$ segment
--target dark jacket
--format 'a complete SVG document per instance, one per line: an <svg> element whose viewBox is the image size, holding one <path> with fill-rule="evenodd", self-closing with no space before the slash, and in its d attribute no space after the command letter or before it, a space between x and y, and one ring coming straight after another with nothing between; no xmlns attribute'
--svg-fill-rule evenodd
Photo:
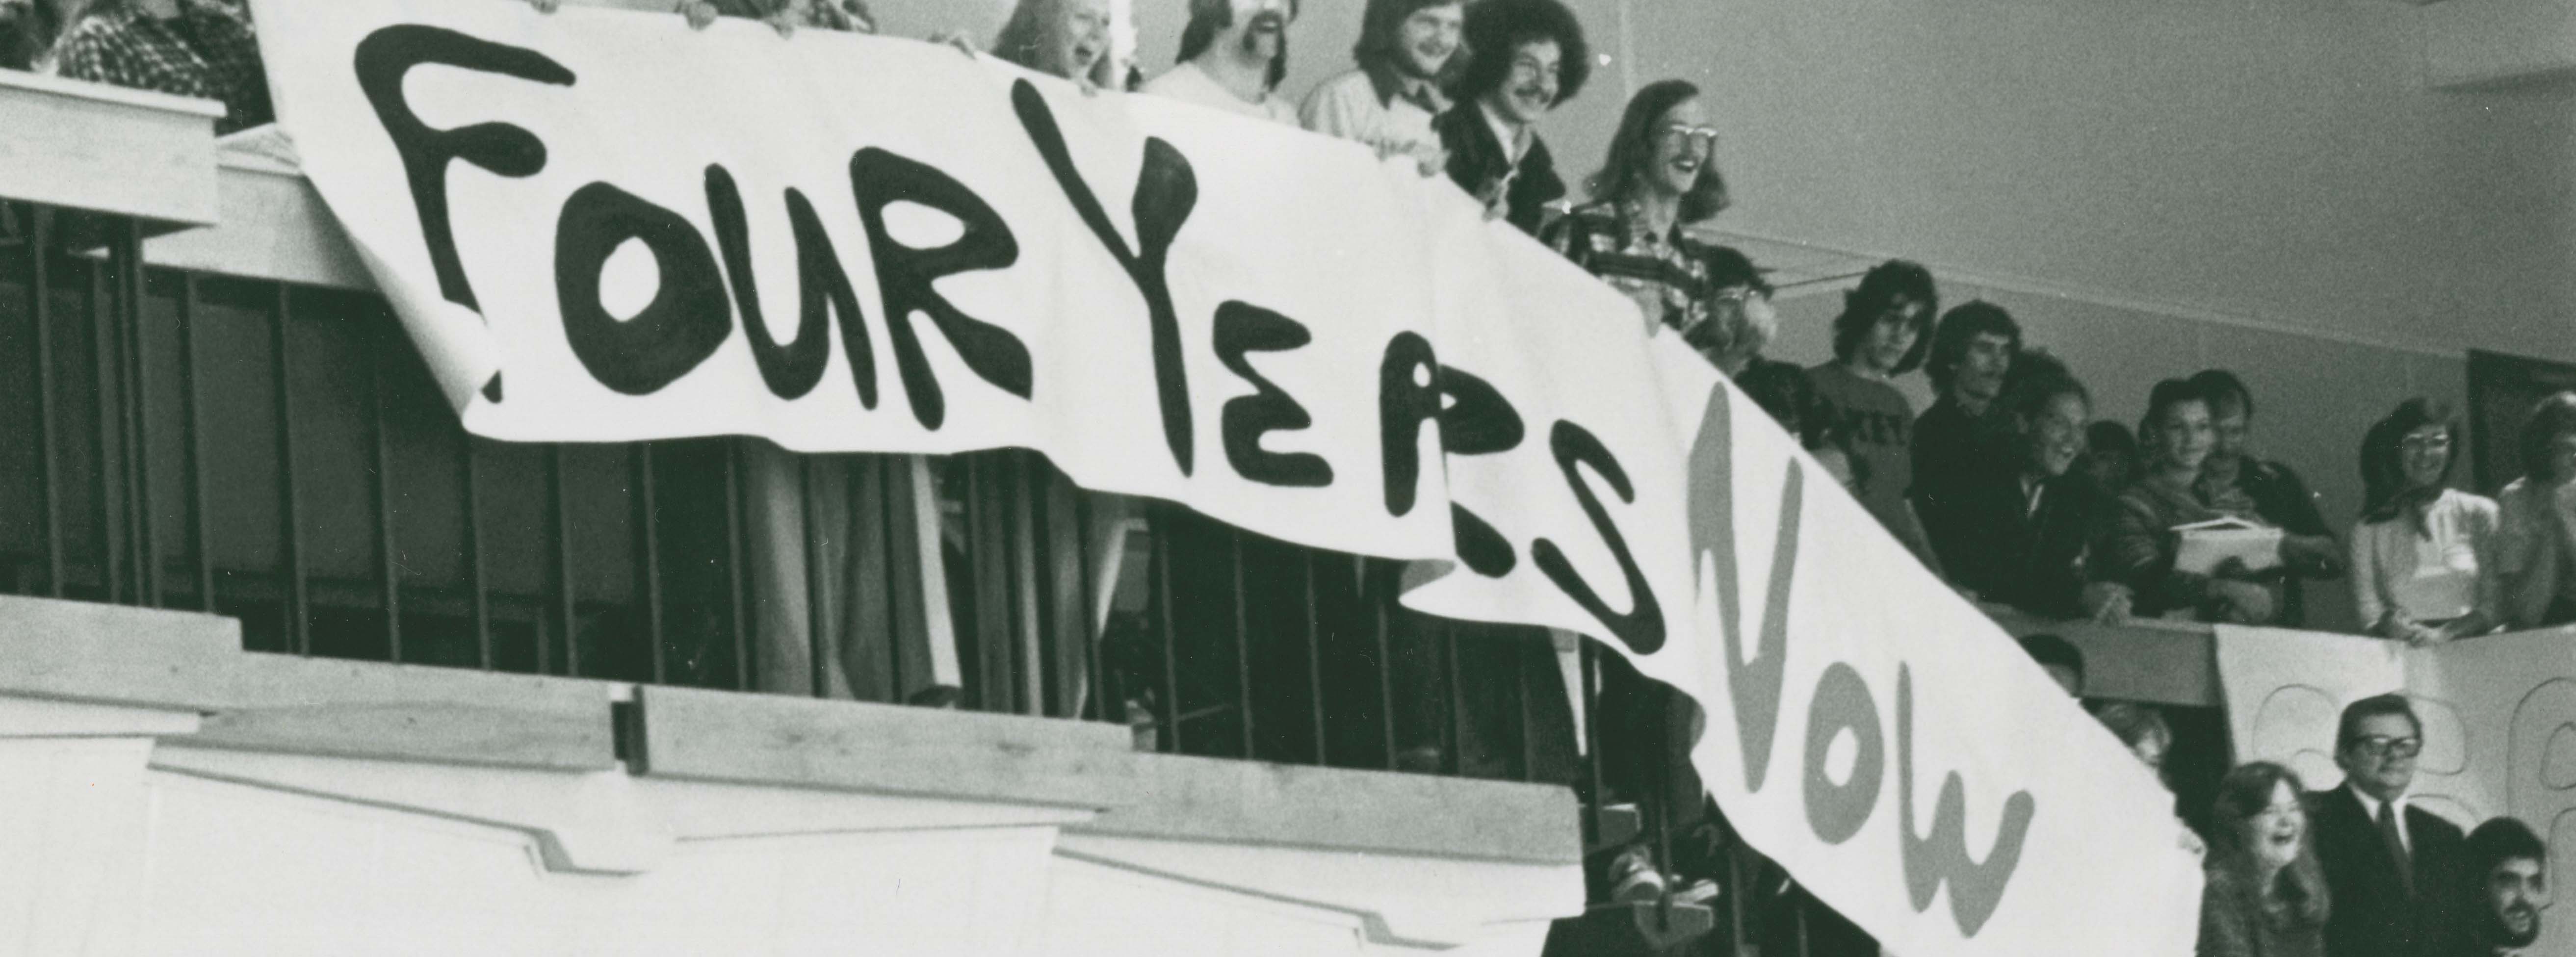
<svg viewBox="0 0 2576 957"><path fill-rule="evenodd" d="M2293 535L2335 537L2334 531L2327 526L2318 507L2316 496L2294 470L2278 462L2249 458L2240 467L2236 485L2253 501L2257 516ZM2293 570L2282 580L2282 609L2276 621L2286 628L2304 625L2304 592L2301 577L2331 578L2330 569L2302 568Z"/></svg>
<svg viewBox="0 0 2576 957"><path fill-rule="evenodd" d="M2011 456L2010 441L1969 414L1945 394L1915 421L1910 447L1912 482L1908 495L1926 535L1945 568L1956 579L1962 576L1951 555L1950 546L1970 537L1974 509L1970 501L1981 487L1992 483L1989 473L2006 467L2004 459Z"/></svg>
<svg viewBox="0 0 2576 957"><path fill-rule="evenodd" d="M1945 485L1943 508L1922 515L1934 550L1954 583L1989 601L2001 602L2037 615L2058 618L2080 617L2090 546L2115 515L2115 502L2085 477L2072 473L2042 482L2038 507L2030 509L2018 471L1989 465L1967 479Z"/></svg>
<svg viewBox="0 0 2576 957"><path fill-rule="evenodd" d="M2413 881L2410 895L2376 826L2348 786L2310 796L2315 849L2326 875L2332 905L2325 933L2328 957L2451 957L2460 939L2459 888L2465 885L2464 837L2458 828L2438 816L2410 805L2405 809Z"/></svg>
<svg viewBox="0 0 2576 957"><path fill-rule="evenodd" d="M1504 144L1499 141L1477 102L1465 99L1436 117L1433 124L1448 155L1448 176L1470 195L1480 198L1492 184L1513 173L1513 165ZM1544 140L1534 135L1506 194L1507 222L1534 236L1541 225L1543 206L1566 196L1567 187L1554 168L1552 159Z"/></svg>

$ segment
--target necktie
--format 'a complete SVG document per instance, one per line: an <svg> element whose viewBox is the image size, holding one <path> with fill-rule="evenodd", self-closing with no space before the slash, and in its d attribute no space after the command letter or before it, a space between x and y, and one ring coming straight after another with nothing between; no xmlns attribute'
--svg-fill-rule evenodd
<svg viewBox="0 0 2576 957"><path fill-rule="evenodd" d="M2410 899L2414 894L2413 878L2409 855L2401 835L2400 826L2394 801L2380 804L2377 820L2377 827L2395 865L2402 886Z"/></svg>

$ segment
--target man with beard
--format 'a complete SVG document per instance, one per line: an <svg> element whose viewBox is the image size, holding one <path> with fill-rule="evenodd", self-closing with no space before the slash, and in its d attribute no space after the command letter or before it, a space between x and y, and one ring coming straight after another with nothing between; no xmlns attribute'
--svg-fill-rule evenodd
<svg viewBox="0 0 2576 957"><path fill-rule="evenodd" d="M1480 0L1466 13L1465 40L1469 58L1456 89L1458 102L1435 120L1452 180L1485 205L1490 213L1531 234L1539 233L1545 208L1568 195L1534 123L1579 92L1590 74L1590 54L1577 18L1558 0Z"/></svg>
<svg viewBox="0 0 2576 957"><path fill-rule="evenodd" d="M1291 125L1298 123L1295 107L1275 90L1285 74L1287 52L1285 31L1297 12L1293 0L1189 0L1190 18L1182 33L1177 66L1146 83L1141 91Z"/></svg>
<svg viewBox="0 0 2576 957"><path fill-rule="evenodd" d="M2297 628L2303 623L2304 605L2301 584L2302 578L2333 578L2343 573L2346 551L2322 517L2315 494L2289 466L2255 456L2251 448L2251 420L2255 406L2247 386L2227 370L2213 369L2198 373L2190 380L2210 397L2214 443L2194 492L2214 510L2257 520L2284 530L2278 625Z"/></svg>
<svg viewBox="0 0 2576 957"><path fill-rule="evenodd" d="M2541 932L2539 902L2547 898L2546 863L2549 849L2527 825L2511 817L2497 817L2477 827L2466 840L2471 897L2463 906L2468 917L2469 939L2459 953L2465 957L2524 957Z"/></svg>
<svg viewBox="0 0 2576 957"><path fill-rule="evenodd" d="M2458 888L2465 884L2462 834L2456 826L2412 803L2407 794L2423 744L2423 725L2403 695L2385 694L2354 701L2344 709L2339 724L2334 758L2347 777L2343 786L2310 796L2316 853L2325 873L2332 903L2324 934L2327 957L2447 957L2459 938Z"/></svg>
<svg viewBox="0 0 2576 957"><path fill-rule="evenodd" d="M1967 492L2001 455L1996 427L1985 418L2022 348L2022 330L2007 310L1978 299L1951 309L1937 324L1924 367L1938 398L1915 422L1911 442L1912 483L1908 494L1927 536L1946 569L1958 574L1959 550L1974 547L1974 531L1965 526Z"/></svg>
<svg viewBox="0 0 2576 957"><path fill-rule="evenodd" d="M1453 79L1465 60L1454 55L1460 47L1465 5L1459 0L1371 0L1365 9L1361 35L1353 51L1358 68L1322 83L1306 98L1300 117L1309 130L1370 145L1381 157L1406 156L1418 162L1427 177L1445 169L1446 156L1432 120L1450 105L1442 89L1445 80Z"/></svg>

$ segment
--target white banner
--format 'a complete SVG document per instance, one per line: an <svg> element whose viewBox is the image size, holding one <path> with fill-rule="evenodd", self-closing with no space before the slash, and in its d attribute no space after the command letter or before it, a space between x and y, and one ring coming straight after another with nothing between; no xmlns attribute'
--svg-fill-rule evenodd
<svg viewBox="0 0 2576 957"><path fill-rule="evenodd" d="M698 33L671 17L572 8L548 17L503 0L254 0L279 111L315 185L343 223L473 432L518 441L602 441L752 433L804 451L946 452L1008 446L1037 448L1086 488L1172 499L1234 524L1312 546L1434 562L1449 573L1406 596L1436 614L1563 627L1598 636L1709 708L1695 760L1732 820L1820 896L1905 954L2187 953L2199 887L2153 780L1981 616L1923 570L1760 413L1671 335L1642 324L1626 299L1498 223L1451 187L1352 145L1151 97L1097 94L942 47L725 21Z"/></svg>
<svg viewBox="0 0 2576 957"><path fill-rule="evenodd" d="M2291 766L2312 790L2340 787L2344 777L2332 758L2341 709L2356 699L2403 691L2423 723L2423 742L2410 799L2467 830L2494 816L2512 816L2531 826L2550 845L2549 875L2576 874L2576 628L2473 638L2421 649L2379 639L2221 626L2217 634L2221 673L2239 760L2271 760ZM2543 916L2544 936L2528 952L2576 955L2576 918Z"/></svg>

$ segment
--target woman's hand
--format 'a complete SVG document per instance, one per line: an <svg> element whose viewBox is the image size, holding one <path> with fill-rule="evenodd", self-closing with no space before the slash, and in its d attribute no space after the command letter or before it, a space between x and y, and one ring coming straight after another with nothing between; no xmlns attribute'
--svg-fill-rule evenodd
<svg viewBox="0 0 2576 957"><path fill-rule="evenodd" d="M703 30L712 25L720 14L718 8L707 0L680 0L675 11L681 14L692 29Z"/></svg>

